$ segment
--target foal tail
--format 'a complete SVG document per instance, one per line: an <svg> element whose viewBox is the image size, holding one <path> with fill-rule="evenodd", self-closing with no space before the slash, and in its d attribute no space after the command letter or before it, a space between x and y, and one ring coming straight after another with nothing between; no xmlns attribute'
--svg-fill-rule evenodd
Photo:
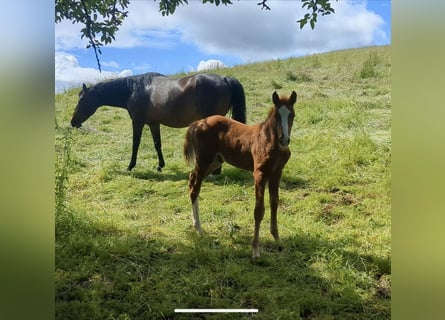
<svg viewBox="0 0 445 320"><path fill-rule="evenodd" d="M240 82L236 79L232 77L225 77L226 82L227 82L231 89L231 93L232 95L231 99L232 111L232 118L242 123L246 123L246 110L245 95L243 87Z"/></svg>
<svg viewBox="0 0 445 320"><path fill-rule="evenodd" d="M189 127L186 132L185 141L183 147L183 153L186 163L190 166L194 166L196 160L194 144L194 137L193 133L195 130L197 122L193 122Z"/></svg>

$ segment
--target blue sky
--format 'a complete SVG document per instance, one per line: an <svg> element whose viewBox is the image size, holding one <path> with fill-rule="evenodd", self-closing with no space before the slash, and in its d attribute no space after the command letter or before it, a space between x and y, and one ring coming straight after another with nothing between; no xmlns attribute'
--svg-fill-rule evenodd
<svg viewBox="0 0 445 320"><path fill-rule="evenodd" d="M203 5L200 1L189 1L189 5L179 7L173 16L162 17L158 10L158 3L152 0L140 1L133 0L130 4L128 17L116 35L116 40L110 45L103 47L100 57L103 71L99 73L93 51L85 48L86 41L80 39L80 26L67 21L55 25L55 78L57 91L81 84L82 82L93 83L105 78L138 74L153 71L169 74L208 69L218 65L230 66L253 62L301 56L335 50L391 43L391 0L370 0L366 1L348 0L332 1L336 14L320 17L313 31L308 25L301 31L297 22L304 14L300 0L275 1L269 0L270 11L261 10L256 1L234 1L233 5L216 7L210 4Z"/></svg>

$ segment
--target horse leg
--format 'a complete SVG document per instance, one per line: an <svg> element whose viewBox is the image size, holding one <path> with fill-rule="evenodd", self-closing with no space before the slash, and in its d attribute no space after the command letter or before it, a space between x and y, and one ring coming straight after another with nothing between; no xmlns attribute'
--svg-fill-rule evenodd
<svg viewBox="0 0 445 320"><path fill-rule="evenodd" d="M165 166L165 164L162 152L162 148L160 131L160 127L159 123L154 125L149 125L153 140L155 148L157 152L158 158L159 163L157 169L158 172L161 172L163 167Z"/></svg>
<svg viewBox="0 0 445 320"><path fill-rule="evenodd" d="M216 175L214 176L221 174L222 170L222 166L219 167L211 173L213 174L211 175Z"/></svg>
<svg viewBox="0 0 445 320"><path fill-rule="evenodd" d="M192 219L193 227L202 235L202 230L199 215L199 202L198 197L201 189L202 181L204 177L196 167L195 167L194 171L191 172L189 176L189 183L190 197L192 205Z"/></svg>
<svg viewBox="0 0 445 320"><path fill-rule="evenodd" d="M260 225L263 218L265 209L264 206L264 198L265 186L266 182L262 173L263 172L256 171L254 172L255 188L255 192L256 200L254 212L255 223L253 243L252 242L253 252L252 256L254 259L260 257L259 248L259 237Z"/></svg>
<svg viewBox="0 0 445 320"><path fill-rule="evenodd" d="M279 200L279 183L281 175L281 172L280 172L273 176L269 182L269 193L271 213L270 230L271 233L276 241L280 240L279 239L278 227L277 222L277 211Z"/></svg>
<svg viewBox="0 0 445 320"><path fill-rule="evenodd" d="M133 121L133 137L132 154L130 163L128 167L129 172L130 171L135 167L136 163L137 155L140 143L144 123Z"/></svg>

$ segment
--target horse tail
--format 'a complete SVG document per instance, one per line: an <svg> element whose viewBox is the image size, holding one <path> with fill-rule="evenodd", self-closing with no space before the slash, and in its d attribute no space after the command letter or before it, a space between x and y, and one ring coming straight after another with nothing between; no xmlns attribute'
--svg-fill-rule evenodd
<svg viewBox="0 0 445 320"><path fill-rule="evenodd" d="M246 110L245 95L243 87L240 82L236 79L231 77L225 77L226 82L227 82L231 89L232 119L236 120L242 123L246 123Z"/></svg>
<svg viewBox="0 0 445 320"><path fill-rule="evenodd" d="M194 133L196 126L196 121L189 126L189 127L186 132L185 140L183 148L183 154L187 165L192 166L195 164L196 159L195 155L194 140Z"/></svg>

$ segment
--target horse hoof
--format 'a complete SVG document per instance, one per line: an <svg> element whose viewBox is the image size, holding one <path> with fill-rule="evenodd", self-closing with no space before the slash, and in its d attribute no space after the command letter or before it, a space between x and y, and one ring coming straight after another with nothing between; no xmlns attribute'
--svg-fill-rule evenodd
<svg viewBox="0 0 445 320"><path fill-rule="evenodd" d="M260 259L260 254L258 249L254 249L252 255L252 260L255 261L259 259Z"/></svg>
<svg viewBox="0 0 445 320"><path fill-rule="evenodd" d="M162 172L162 168L159 166L158 165L157 170L158 172Z"/></svg>

